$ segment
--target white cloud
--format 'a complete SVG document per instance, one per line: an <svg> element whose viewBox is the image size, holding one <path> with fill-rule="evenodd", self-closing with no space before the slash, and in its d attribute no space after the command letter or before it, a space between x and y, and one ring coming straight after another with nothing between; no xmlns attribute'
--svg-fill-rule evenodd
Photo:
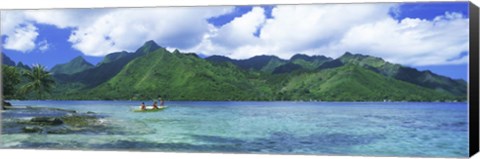
<svg viewBox="0 0 480 159"><path fill-rule="evenodd" d="M5 27L9 33L12 27L24 23L32 24L36 23L53 25L59 28L69 28L74 30L67 41L72 42L72 47L87 55L96 56L102 56L112 52L121 51L133 51L143 44L146 40L154 40L161 45L165 47L188 48L199 43L204 35L209 29L210 25L206 19L227 13L232 11L233 7L166 7L162 8L100 9L80 9L58 10L13 11L7 11L15 14L6 15L7 19L19 19L17 20L11 20L6 25L2 25L2 31ZM12 35L3 33L7 38Z"/></svg>
<svg viewBox="0 0 480 159"><path fill-rule="evenodd" d="M96 19L100 16L104 15L111 11L111 9L60 9L58 10L28 10L23 12L25 19L31 21L38 23L53 25L57 27L62 29L70 27L72 28L77 27L84 27L89 25Z"/></svg>
<svg viewBox="0 0 480 159"><path fill-rule="evenodd" d="M50 47L50 45L47 40L42 40L44 41L40 41L38 44L38 49L42 52L43 52L47 51Z"/></svg>
<svg viewBox="0 0 480 159"><path fill-rule="evenodd" d="M230 48L235 48L245 46L254 45L261 42L259 38L253 34L266 22L265 11L262 7L254 7L251 11L239 17L235 18L230 22L218 28L211 25L209 27L209 32L203 36L202 42L195 47L187 50L188 51L205 53L206 55L221 54L230 56L234 56L235 52L231 52ZM250 56L246 53L244 53L239 56Z"/></svg>
<svg viewBox="0 0 480 159"><path fill-rule="evenodd" d="M33 50L37 47L42 52L47 51L50 45L46 40L41 41L37 44L35 44L36 39L39 34L38 29L35 25L35 23L39 23L46 24L55 25L60 28L70 27L74 26L72 22L76 21L83 18L78 14L58 14L59 11L53 10L33 10L25 11L18 10L14 11L1 11L1 35L6 37L5 43L3 45L4 48L19 51L25 53ZM64 10L65 12L72 13L81 12L80 10ZM88 12L83 12L87 15Z"/></svg>
<svg viewBox="0 0 480 159"><path fill-rule="evenodd" d="M38 35L37 28L29 22L25 21L25 17L21 11L1 11L1 21L0 25L1 33L5 36L5 40L2 46L6 49L15 50L21 52L29 52L35 48L35 41Z"/></svg>
<svg viewBox="0 0 480 159"><path fill-rule="evenodd" d="M380 18L388 17L387 13L392 5L382 4L345 4L343 5L322 5L300 6L284 6L278 7L272 10L272 16L275 18L269 20L261 33L261 38L269 42L269 44L275 47L292 51L301 51L305 49L312 48L320 45L324 45L337 40L342 37L344 32L353 26L359 25L372 22Z"/></svg>
<svg viewBox="0 0 480 159"><path fill-rule="evenodd" d="M260 36L256 37L252 35L256 30L247 30L243 27L231 28L226 28L230 25L233 25L237 23L247 21L248 15L254 15L255 9L241 17L237 18L228 24L219 29L220 31L228 31L235 35L239 34L244 36L231 36L225 33L222 35L227 35L222 38L220 34L211 37L206 36L203 43L197 47L200 51L209 54L224 54L229 55L234 58L247 58L255 55L264 54L273 54L284 58L288 58L297 52L312 53L308 50L339 40L348 29L352 26L368 23L380 18L388 17L388 11L392 5L386 4L349 4L347 5L284 5L273 8L272 13L273 18L260 22L251 22L250 24L256 26L261 25ZM221 39L227 41L236 37L241 37L242 45L227 45L215 46L221 42L216 42L215 38ZM243 42L246 38L250 42ZM261 17L265 18L263 14Z"/></svg>
<svg viewBox="0 0 480 159"><path fill-rule="evenodd" d="M31 24L27 24L25 25L18 25L14 27L11 31L9 29L9 33L7 36L3 45L3 47L7 49L14 50L22 52L28 52L34 49L36 45L35 44L35 39L36 39L38 35L37 28Z"/></svg>
<svg viewBox="0 0 480 159"><path fill-rule="evenodd" d="M0 22L1 31L2 35L12 35L15 31L16 28L21 24L25 24L25 19L23 13L20 11L1 11L1 24Z"/></svg>
<svg viewBox="0 0 480 159"><path fill-rule="evenodd" d="M334 57L338 57L347 51L381 57L392 62L416 66L425 65L456 64L468 62L468 56L460 57L462 52L468 52L468 19L457 13L446 13L432 20L408 18L398 21L391 17L390 13L401 14L397 4L381 3L379 4L335 4L313 5L283 5L274 7L272 11L272 19L266 19L265 10L260 7L255 7L249 12L220 27L216 27L208 23L206 19L224 14L232 11L233 7L185 7L157 8L58 10L38 11L8 11L9 18L5 19L2 13L2 33L10 39L11 45L26 51L33 45L27 39L36 39L35 29L27 29L24 27L34 23L55 25L59 28L69 28L74 29L69 39L73 47L87 55L102 56L108 53L122 50L133 51L139 47L147 40L155 40L159 45L169 48L177 48L183 51L194 52L210 55L224 55L234 58L248 58L256 55L267 54L276 55L282 58L288 58L297 53L302 53L311 55L318 54ZM29 37L19 41L15 40L18 44L14 45L12 40L15 36L25 32L31 33ZM260 28L259 36L253 35ZM23 41L26 45L19 45Z"/></svg>
<svg viewBox="0 0 480 159"><path fill-rule="evenodd" d="M216 32L214 36L212 36L212 40L215 44L226 47L230 48L231 47L236 47L244 45L248 45L256 43L258 39L254 35L258 28L264 23L266 18L264 13L264 9L260 7L255 7L249 12L245 14L240 17L236 18L229 23L223 26Z"/></svg>
<svg viewBox="0 0 480 159"><path fill-rule="evenodd" d="M258 38L251 35L252 31L246 31L242 29L226 29L228 25L232 25L238 22L248 20L246 15L255 13L253 11L236 19L225 26L204 36L203 42L190 51L201 52L207 54L222 54L241 59L263 54L271 54L284 58L288 58L297 53L302 53L311 55L318 54L334 57L340 56L347 51L381 57L391 62L414 66L468 63L468 56L458 58L462 52L468 52L468 19L457 13L446 13L437 17L433 20L418 19L408 18L398 21L391 17L389 13L398 9L398 5L390 4L344 4L340 5L308 5L277 6L272 10L272 18L261 24L262 29ZM235 45L229 44L230 41L240 41ZM260 23L250 23L250 27L257 26ZM217 34L222 31L228 31L229 33ZM229 40L237 36L239 39Z"/></svg>
<svg viewBox="0 0 480 159"><path fill-rule="evenodd" d="M449 60L457 58L463 52L468 52L468 29L469 23L467 19L456 13L446 13L445 15L436 17L433 21L407 18L399 21L390 18L386 18L375 22L352 27L339 42L333 45L319 48L318 50L332 52L336 52L338 56L343 51L348 50L361 53L369 54L375 56L382 57L392 62L416 66L442 64L455 64L467 62L468 56L455 60Z"/></svg>
<svg viewBox="0 0 480 159"><path fill-rule="evenodd" d="M110 12L99 17L88 26L84 27L80 27L73 32L69 39L73 47L88 55L97 56L102 56L108 53L125 50L129 51L133 51L143 44L146 40L153 40L165 47L171 47L183 49L192 47L201 41L203 36L209 29L209 25L206 19L229 12L232 8L223 8L218 7L214 8L153 8L131 9L118 9Z"/></svg>

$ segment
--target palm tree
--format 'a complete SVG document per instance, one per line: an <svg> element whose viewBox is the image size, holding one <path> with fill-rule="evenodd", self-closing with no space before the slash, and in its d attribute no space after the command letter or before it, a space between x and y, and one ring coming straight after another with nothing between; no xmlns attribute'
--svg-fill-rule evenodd
<svg viewBox="0 0 480 159"><path fill-rule="evenodd" d="M33 91L36 92L37 98L41 99L44 92L50 93L50 91L53 87L55 82L53 78L50 73L46 70L44 66L40 65L36 64L38 65L34 65L31 71L27 71L22 75L27 79L28 83L21 87L22 92L26 94Z"/></svg>

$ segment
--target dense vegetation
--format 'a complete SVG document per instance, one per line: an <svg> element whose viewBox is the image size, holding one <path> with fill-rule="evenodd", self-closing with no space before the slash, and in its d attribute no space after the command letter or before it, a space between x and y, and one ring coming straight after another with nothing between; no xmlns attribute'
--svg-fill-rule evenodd
<svg viewBox="0 0 480 159"><path fill-rule="evenodd" d="M222 56L213 56L203 59L192 53L181 53L177 50L171 52L159 46L154 41L148 41L134 53L122 52L113 53L106 56L103 61L95 66L87 63L80 57L74 59L68 63L55 66L62 69L52 69L56 82L56 86L50 95L41 97L47 99L134 99L153 99L160 95L170 100L260 100L264 101L277 100L291 100L354 101L462 101L466 100L467 84L464 80L456 80L435 74L429 71L419 71L415 69L387 62L380 58L363 55L347 53L336 59L329 58L324 56L311 56L299 54L287 60L272 56L256 56L249 59L237 60ZM15 98L15 96L10 96L6 98Z"/></svg>
<svg viewBox="0 0 480 159"><path fill-rule="evenodd" d="M3 97L6 99L45 99L46 97L50 97L51 94L49 94L55 85L55 80L47 70L41 65L36 65L32 68L26 69L22 67L14 66L2 65L2 73Z"/></svg>
<svg viewBox="0 0 480 159"><path fill-rule="evenodd" d="M53 67L50 71L53 74L73 74L84 71L88 69L93 68L94 66L86 61L80 56L78 56L69 62L65 64L59 64Z"/></svg>
<svg viewBox="0 0 480 159"><path fill-rule="evenodd" d="M20 88L21 94L24 94L35 93L37 99L43 99L43 97L46 93L50 93L51 90L54 86L55 82L53 78L49 72L48 72L44 66L40 65L36 65L29 71L25 71L23 74L24 78L26 79L26 83Z"/></svg>
<svg viewBox="0 0 480 159"><path fill-rule="evenodd" d="M3 93L3 97L9 99L9 98L13 98L17 96L16 93L17 88L18 90L18 85L20 82L21 78L20 73L15 67L6 65L3 65L2 68L2 79Z"/></svg>

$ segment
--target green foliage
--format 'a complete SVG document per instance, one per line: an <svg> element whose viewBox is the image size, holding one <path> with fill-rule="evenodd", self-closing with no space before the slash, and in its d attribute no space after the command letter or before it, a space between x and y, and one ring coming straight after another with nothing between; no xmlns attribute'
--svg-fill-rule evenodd
<svg viewBox="0 0 480 159"><path fill-rule="evenodd" d="M287 61L274 56L260 55L262 56L256 56L248 59L240 60L234 60L227 57L219 56L212 56L205 59L211 62L218 63L227 62L232 63L242 69L250 71L261 71L267 73L272 73L276 67L280 66L287 63Z"/></svg>
<svg viewBox="0 0 480 159"><path fill-rule="evenodd" d="M109 98L112 99L130 99L135 97L142 99L153 99L159 95L175 100L249 100L262 97L262 95L254 86L257 81L248 79L245 71L240 70L232 65L216 65L208 62L195 56L190 56L186 54L173 54L164 49L159 49L134 60L128 64L114 78L85 93L103 99ZM251 96L258 93L258 96Z"/></svg>
<svg viewBox="0 0 480 159"><path fill-rule="evenodd" d="M305 68L300 65L289 62L289 63L276 67L272 72L272 74L289 73L294 72L292 71L296 71L304 69Z"/></svg>
<svg viewBox="0 0 480 159"><path fill-rule="evenodd" d="M336 68L324 70L317 73L305 74L292 78L281 90L282 95L291 99L298 100L315 100L338 101L381 101L385 100L400 101L433 101L458 100L455 96L445 93L437 92L433 90L402 81L387 77L381 75L372 71L355 65L350 64Z"/></svg>
<svg viewBox="0 0 480 159"><path fill-rule="evenodd" d="M142 56L152 50L159 49L160 47L152 41L150 41L145 43L142 47L137 50L136 53L130 53L114 58L107 56L109 59L104 61L104 62L93 68L84 71L69 75L65 74L53 74L57 82L63 85L65 84L67 85L71 83L79 83L83 85L88 88L93 88L109 80L120 72L124 67L126 65L130 62L138 57ZM77 87L73 89L78 89Z"/></svg>
<svg viewBox="0 0 480 159"><path fill-rule="evenodd" d="M87 70L93 68L94 66L86 61L80 55L69 62L68 63L55 65L50 71L53 74L73 74Z"/></svg>
<svg viewBox="0 0 480 159"><path fill-rule="evenodd" d="M129 54L129 53L125 51L121 52L118 52L109 54L98 64L97 65L105 64L108 63L113 62L120 59L125 57L130 55Z"/></svg>
<svg viewBox="0 0 480 159"><path fill-rule="evenodd" d="M399 101L466 101L466 82L462 80L455 80L434 74L428 71L421 71L411 68L389 63L380 58L348 53L337 59L333 59L322 56L295 55L289 60L284 60L274 56L258 56L243 60L236 60L221 56L212 56L205 59L200 58L193 53L180 53L177 49L172 53L152 41L148 41L134 53L119 52L106 56L103 62L93 68L69 75L54 75L57 81L57 88L53 89L53 95L46 98L53 99L97 99L101 100L130 99L139 100L154 99L159 95L169 100L256 100L268 101L273 100L311 100L334 101L382 101L386 100Z"/></svg>
<svg viewBox="0 0 480 159"><path fill-rule="evenodd" d="M352 64L366 68L381 74L385 76L390 77L403 81L424 87L436 90L440 92L450 93L456 96L461 96L466 98L467 92L467 83L463 80L454 80L447 77L441 76L433 73L429 71L419 71L415 68L405 67L400 65L387 62L380 58L369 56L357 54L352 54L348 52L342 56L338 59L345 64Z"/></svg>
<svg viewBox="0 0 480 159"><path fill-rule="evenodd" d="M292 56L291 60L290 58L291 63L293 63L301 66L306 69L310 70L314 70L316 69L324 63L329 61L333 60L333 59L323 56L310 56L299 54Z"/></svg>
<svg viewBox="0 0 480 159"><path fill-rule="evenodd" d="M2 79L3 83L2 84L3 88L3 92L4 98L9 99L14 98L17 92L16 91L21 79L20 74L20 73L16 68L12 66L2 65Z"/></svg>
<svg viewBox="0 0 480 159"><path fill-rule="evenodd" d="M22 75L26 78L27 82L26 84L22 86L20 90L21 90L22 94L28 94L31 92L35 92L37 96L38 99L42 99L44 93L50 93L51 90L54 86L55 82L51 75L48 71L46 71L45 67L41 65L35 65L32 69L31 71L27 71Z"/></svg>

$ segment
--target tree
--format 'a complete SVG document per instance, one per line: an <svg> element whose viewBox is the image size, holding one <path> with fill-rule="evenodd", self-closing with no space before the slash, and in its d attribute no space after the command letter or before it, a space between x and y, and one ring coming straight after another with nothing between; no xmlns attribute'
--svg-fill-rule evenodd
<svg viewBox="0 0 480 159"><path fill-rule="evenodd" d="M51 74L47 71L46 70L44 66L40 65L34 65L31 71L27 71L22 75L26 78L27 82L25 85L23 85L21 89L24 94L30 93L31 92L35 92L37 96L38 99L44 98L43 97L44 92L49 93L54 86L55 82Z"/></svg>
<svg viewBox="0 0 480 159"><path fill-rule="evenodd" d="M16 92L16 87L20 82L20 74L18 70L15 67L3 65L2 67L2 71L3 77L2 75L3 85L3 92L4 98L8 98L6 99L12 98L15 96Z"/></svg>
<svg viewBox="0 0 480 159"><path fill-rule="evenodd" d="M9 103L4 101L4 99L7 99L14 98L16 93L16 88L17 86L20 82L20 74L16 68L11 66L3 65L2 68L2 72L3 90L2 107L0 108L5 109L6 104L7 105L11 105Z"/></svg>

